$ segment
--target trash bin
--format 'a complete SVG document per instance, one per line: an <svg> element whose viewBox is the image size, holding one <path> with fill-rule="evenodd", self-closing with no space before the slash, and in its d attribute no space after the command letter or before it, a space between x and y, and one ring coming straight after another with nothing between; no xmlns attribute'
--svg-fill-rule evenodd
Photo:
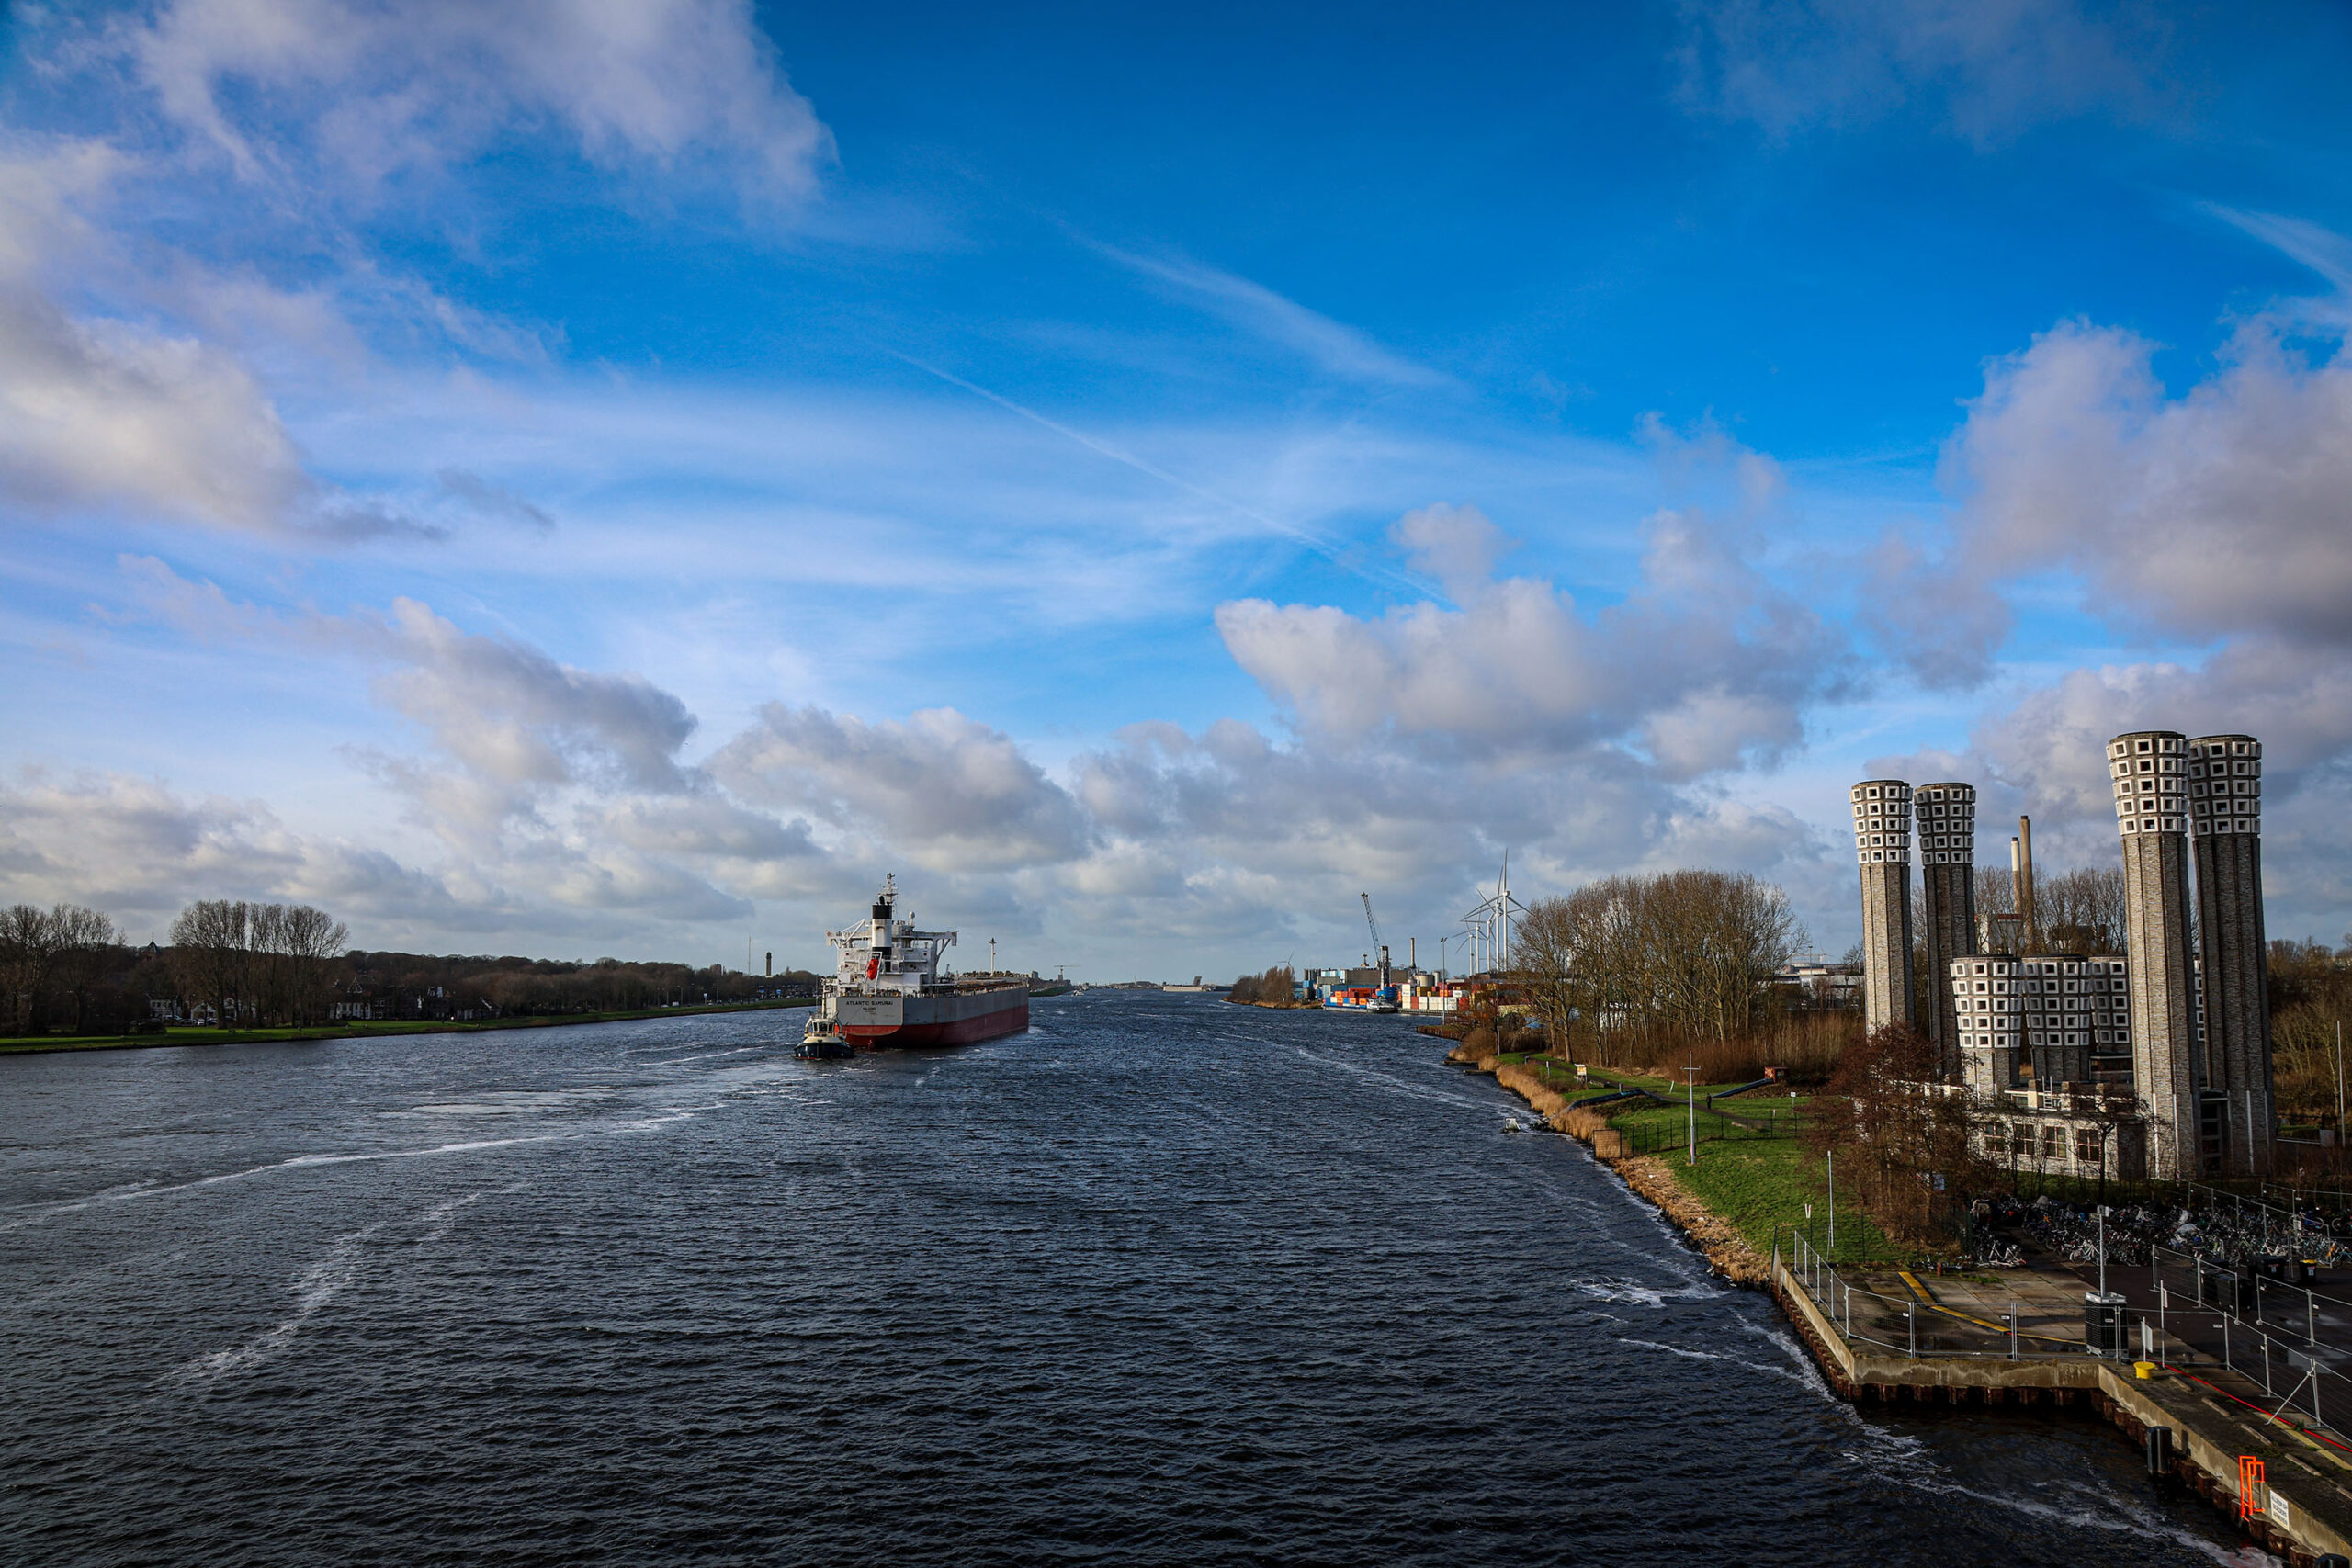
<svg viewBox="0 0 2352 1568"><path fill-rule="evenodd" d="M2124 1350L2126 1297L2117 1293L2086 1292L2086 1344L2094 1355L2120 1359Z"/></svg>
<svg viewBox="0 0 2352 1568"><path fill-rule="evenodd" d="M2257 1280L2251 1269L2229 1270L2210 1263L2200 1263L2202 1277L2201 1301L2205 1303L2244 1318L2254 1311Z"/></svg>

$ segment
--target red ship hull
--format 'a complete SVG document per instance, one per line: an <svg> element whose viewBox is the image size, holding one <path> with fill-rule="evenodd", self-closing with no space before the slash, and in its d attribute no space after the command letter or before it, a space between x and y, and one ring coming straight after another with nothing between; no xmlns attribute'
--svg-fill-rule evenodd
<svg viewBox="0 0 2352 1568"><path fill-rule="evenodd" d="M834 1000L835 1020L841 1038L861 1050L966 1044L1025 1031L1029 1025L1028 992L1024 987L910 996L842 994Z"/></svg>

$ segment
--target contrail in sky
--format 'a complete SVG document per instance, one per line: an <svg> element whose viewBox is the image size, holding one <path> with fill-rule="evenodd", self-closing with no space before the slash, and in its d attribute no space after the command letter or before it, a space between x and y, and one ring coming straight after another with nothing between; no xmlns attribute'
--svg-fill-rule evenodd
<svg viewBox="0 0 2352 1568"><path fill-rule="evenodd" d="M1430 587L1405 573L1385 569L1368 569L1344 558L1339 548L1325 537L1196 484L1103 441L1056 421L992 390L899 350L887 347L883 350L893 357L1066 438L1110 460L1130 468L1189 495L1233 512L1310 548L1342 570L1371 581L1383 581L1427 596Z"/></svg>

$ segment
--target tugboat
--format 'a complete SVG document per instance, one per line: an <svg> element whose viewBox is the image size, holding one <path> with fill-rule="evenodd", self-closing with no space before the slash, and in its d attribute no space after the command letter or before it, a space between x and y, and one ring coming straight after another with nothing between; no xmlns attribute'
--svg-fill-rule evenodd
<svg viewBox="0 0 2352 1568"><path fill-rule="evenodd" d="M895 877L888 876L866 921L826 936L839 954L836 974L825 981L815 1014L807 1024L798 1055L842 1055L854 1050L968 1043L1028 1029L1030 986L1027 976L956 976L941 973L942 955L957 940L956 931L922 931L897 915Z"/></svg>
<svg viewBox="0 0 2352 1568"><path fill-rule="evenodd" d="M833 1019L825 1012L821 1002L804 1025L803 1040L795 1050L795 1056L803 1059L836 1059L851 1057L854 1055L854 1047L841 1038Z"/></svg>

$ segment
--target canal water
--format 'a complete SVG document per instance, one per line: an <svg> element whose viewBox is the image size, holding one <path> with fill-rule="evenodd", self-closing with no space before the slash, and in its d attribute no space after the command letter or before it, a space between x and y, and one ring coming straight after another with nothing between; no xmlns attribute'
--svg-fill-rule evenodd
<svg viewBox="0 0 2352 1568"><path fill-rule="evenodd" d="M1039 1001L1030 1033L951 1053L797 1062L797 1015L734 1014L514 1033L0 1058L0 1561L31 1563L1357 1563L2030 1564L2247 1562L2203 1506L2156 1502L2114 1436L2076 1418L1863 1415L1830 1398L1763 1297L1721 1287L1651 1212L1568 1139L1504 1132L1519 1103L1394 1019L1237 1009L1205 997L1102 992Z"/></svg>

